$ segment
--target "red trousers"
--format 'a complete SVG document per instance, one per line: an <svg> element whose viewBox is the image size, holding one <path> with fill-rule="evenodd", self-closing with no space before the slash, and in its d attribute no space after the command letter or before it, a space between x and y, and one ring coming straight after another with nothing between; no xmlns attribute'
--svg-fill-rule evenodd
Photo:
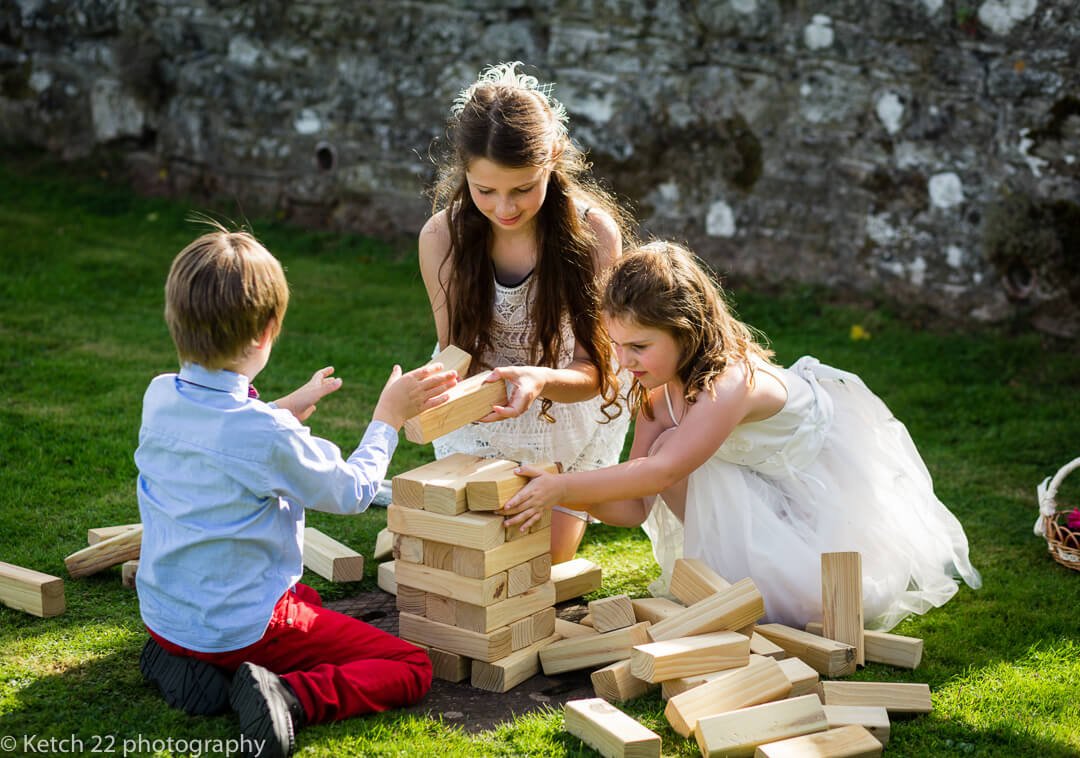
<svg viewBox="0 0 1080 758"><path fill-rule="evenodd" d="M307 585L297 584L293 591L286 592L276 605L270 622L262 639L251 645L234 651L211 653L193 651L174 644L151 632L151 636L169 653L203 660L232 672L243 662L252 662L279 674L290 686L303 706L309 724L322 723L415 703L429 691L433 669L427 654L419 648L357 619L323 607L318 593Z"/></svg>

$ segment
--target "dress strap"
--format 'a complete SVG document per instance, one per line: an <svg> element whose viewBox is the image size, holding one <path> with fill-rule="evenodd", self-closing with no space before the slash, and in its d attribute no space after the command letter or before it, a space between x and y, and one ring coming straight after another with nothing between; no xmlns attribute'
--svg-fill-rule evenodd
<svg viewBox="0 0 1080 758"><path fill-rule="evenodd" d="M664 396L669 414L670 417L675 427L679 427L679 423L675 416L673 407L666 382L663 387L664 392Z"/></svg>

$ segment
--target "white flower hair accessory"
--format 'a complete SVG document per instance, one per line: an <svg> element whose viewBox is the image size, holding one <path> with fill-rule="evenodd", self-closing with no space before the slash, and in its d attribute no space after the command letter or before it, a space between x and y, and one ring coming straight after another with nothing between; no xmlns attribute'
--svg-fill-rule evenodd
<svg viewBox="0 0 1080 758"><path fill-rule="evenodd" d="M568 115L563 104L552 96L554 85L550 83L541 84L536 77L515 71L518 66L524 65L520 60L490 65L481 72L476 82L461 91L454 100L451 109L451 114L455 117L459 116L473 97L478 88L491 84L508 86L536 92L544 98L551 110L560 132L565 135L567 131Z"/></svg>

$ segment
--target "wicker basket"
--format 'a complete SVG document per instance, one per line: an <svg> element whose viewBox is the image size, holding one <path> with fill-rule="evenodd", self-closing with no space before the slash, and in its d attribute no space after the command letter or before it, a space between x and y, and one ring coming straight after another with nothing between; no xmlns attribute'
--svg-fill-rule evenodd
<svg viewBox="0 0 1080 758"><path fill-rule="evenodd" d="M1053 477L1046 480L1038 487L1040 518L1036 525L1036 532L1045 536L1050 554L1058 563L1076 571L1080 571L1080 531L1070 530L1063 521L1062 515L1071 511L1073 507L1060 504L1056 501L1058 489L1069 473L1080 467L1080 458L1076 458L1061 468Z"/></svg>

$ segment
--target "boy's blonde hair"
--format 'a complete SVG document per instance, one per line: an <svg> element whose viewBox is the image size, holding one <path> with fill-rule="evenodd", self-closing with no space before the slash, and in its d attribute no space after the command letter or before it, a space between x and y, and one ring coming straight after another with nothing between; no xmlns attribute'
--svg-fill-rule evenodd
<svg viewBox="0 0 1080 758"><path fill-rule="evenodd" d="M281 264L250 233L229 230L213 222L214 231L204 234L184 248L173 261L166 284L165 318L181 363L195 362L211 370L222 369L243 357L248 348L262 337L267 327L273 325L272 339L279 334L289 300L288 286Z"/></svg>

